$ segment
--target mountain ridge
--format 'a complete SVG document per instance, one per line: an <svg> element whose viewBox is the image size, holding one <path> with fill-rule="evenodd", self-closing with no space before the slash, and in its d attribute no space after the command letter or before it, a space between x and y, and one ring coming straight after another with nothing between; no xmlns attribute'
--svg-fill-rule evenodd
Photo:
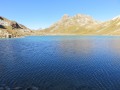
<svg viewBox="0 0 120 90"><path fill-rule="evenodd" d="M68 35L66 34L71 35L73 34L74 35L120 35L120 17L118 16L110 20L103 22L96 20L92 17L88 15L80 14L78 14L74 16L70 16L66 14L60 19L60 20L49 27L41 31L39 31L39 34L50 35L63 35L61 34Z"/></svg>

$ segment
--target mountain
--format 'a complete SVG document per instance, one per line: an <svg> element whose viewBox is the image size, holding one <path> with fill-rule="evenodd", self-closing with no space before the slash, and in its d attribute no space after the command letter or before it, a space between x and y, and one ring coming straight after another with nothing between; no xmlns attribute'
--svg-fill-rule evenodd
<svg viewBox="0 0 120 90"><path fill-rule="evenodd" d="M102 34L107 35L120 35L120 16L118 16L108 21L104 22L100 24L101 28L98 30L97 30L96 34L104 35Z"/></svg>
<svg viewBox="0 0 120 90"><path fill-rule="evenodd" d="M98 21L91 17L91 16L80 14L78 14L74 16L70 16L66 14L60 19L60 20L49 27L49 28L37 30L31 30L23 25L18 23L14 21L12 21L0 16L0 38L7 37L7 38L14 37L19 37L29 35L120 35L120 16L118 16L110 20L103 22Z"/></svg>
<svg viewBox="0 0 120 90"><path fill-rule="evenodd" d="M18 37L28 35L32 32L31 30L23 25L16 22L17 21L12 21L5 18L1 16L0 17L0 37L3 38L7 37L5 38L9 37L8 38L14 37Z"/></svg>
<svg viewBox="0 0 120 90"><path fill-rule="evenodd" d="M118 16L114 18L111 20L103 22L98 21L94 19L90 16L81 14L78 14L74 16L70 16L66 14L66 15L63 16L62 19L61 19L57 22L48 28L45 28L47 29L36 31L40 33L38 34L49 35L120 35L120 16Z"/></svg>

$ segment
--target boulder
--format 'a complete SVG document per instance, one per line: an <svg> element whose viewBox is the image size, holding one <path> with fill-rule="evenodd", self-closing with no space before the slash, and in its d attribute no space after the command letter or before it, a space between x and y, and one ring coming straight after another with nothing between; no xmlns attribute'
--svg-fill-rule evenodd
<svg viewBox="0 0 120 90"><path fill-rule="evenodd" d="M16 22L11 22L12 29L22 29L20 25Z"/></svg>

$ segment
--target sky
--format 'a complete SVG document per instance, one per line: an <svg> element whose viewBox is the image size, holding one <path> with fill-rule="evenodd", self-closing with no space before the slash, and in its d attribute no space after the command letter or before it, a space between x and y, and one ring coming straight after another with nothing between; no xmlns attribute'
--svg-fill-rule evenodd
<svg viewBox="0 0 120 90"><path fill-rule="evenodd" d="M29 28L33 29L46 28L58 21L64 14L69 14L67 15L73 16L77 14L84 14L89 15L96 19L97 20L104 21L112 19L112 18L117 16L120 15L120 0L0 0L0 16L2 16L11 20L17 21L18 22L28 27Z"/></svg>

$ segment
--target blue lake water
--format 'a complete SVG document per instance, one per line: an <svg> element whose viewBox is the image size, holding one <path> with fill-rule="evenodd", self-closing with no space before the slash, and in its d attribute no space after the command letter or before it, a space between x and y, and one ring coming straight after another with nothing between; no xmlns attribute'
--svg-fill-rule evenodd
<svg viewBox="0 0 120 90"><path fill-rule="evenodd" d="M24 88L34 86L39 88L39 90L120 90L120 37L96 37L88 36L90 37L70 36L38 36L40 37L34 36L36 37L31 37L12 39L0 39L0 85L4 84L12 88L17 87L22 87Z"/></svg>

